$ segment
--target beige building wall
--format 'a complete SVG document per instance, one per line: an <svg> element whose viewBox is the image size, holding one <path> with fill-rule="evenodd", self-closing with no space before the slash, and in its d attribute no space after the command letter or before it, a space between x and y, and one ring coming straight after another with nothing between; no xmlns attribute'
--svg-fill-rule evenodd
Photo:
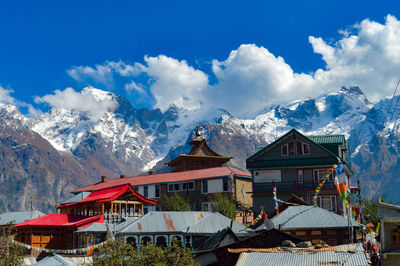
<svg viewBox="0 0 400 266"><path fill-rule="evenodd" d="M245 202L247 201L247 205L250 207L254 206L253 205L252 188L252 184L251 179L240 178L236 178L235 181L235 190L236 200L244 201L243 200L243 194ZM242 189L243 191L245 193L242 193Z"/></svg>

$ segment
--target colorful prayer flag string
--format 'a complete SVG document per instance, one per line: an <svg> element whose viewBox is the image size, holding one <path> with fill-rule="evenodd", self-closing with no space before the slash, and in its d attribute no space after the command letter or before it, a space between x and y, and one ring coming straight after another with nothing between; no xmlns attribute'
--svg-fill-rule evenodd
<svg viewBox="0 0 400 266"><path fill-rule="evenodd" d="M320 191L324 184L329 178L330 176L335 170L334 168L330 168L328 172L325 176L325 179L320 183L318 185L315 191L314 197L313 198L313 202L314 206L317 206L317 197Z"/></svg>

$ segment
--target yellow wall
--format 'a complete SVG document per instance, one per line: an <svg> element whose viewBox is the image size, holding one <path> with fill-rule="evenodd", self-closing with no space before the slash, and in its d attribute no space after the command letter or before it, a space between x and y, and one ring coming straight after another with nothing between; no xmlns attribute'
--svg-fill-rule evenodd
<svg viewBox="0 0 400 266"><path fill-rule="evenodd" d="M244 201L243 200L242 187L244 191L245 201L247 201L247 205L250 207L254 206L253 205L253 202L252 193L248 193L248 192L252 192L252 184L251 179L240 178L236 178L235 183L236 183L235 190L236 200Z"/></svg>

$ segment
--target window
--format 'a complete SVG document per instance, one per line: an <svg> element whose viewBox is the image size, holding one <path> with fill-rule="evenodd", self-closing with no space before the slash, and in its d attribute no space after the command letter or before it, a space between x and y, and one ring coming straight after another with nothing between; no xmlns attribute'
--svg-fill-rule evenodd
<svg viewBox="0 0 400 266"><path fill-rule="evenodd" d="M152 243L152 241L150 237L149 236L145 236L141 238L141 245L145 245L144 246L148 243L150 243L148 242Z"/></svg>
<svg viewBox="0 0 400 266"><path fill-rule="evenodd" d="M143 215L148 213L149 211L148 207L144 207L143 210L144 211Z"/></svg>
<svg viewBox="0 0 400 266"><path fill-rule="evenodd" d="M182 183L182 190L185 191L187 190L187 183Z"/></svg>
<svg viewBox="0 0 400 266"><path fill-rule="evenodd" d="M318 196L317 199L317 205L322 208L330 211L335 212L337 211L337 200L336 196L330 195L326 196Z"/></svg>
<svg viewBox="0 0 400 266"><path fill-rule="evenodd" d="M160 197L160 186L161 185L157 184L155 186L155 197L158 198Z"/></svg>
<svg viewBox="0 0 400 266"><path fill-rule="evenodd" d="M186 248L192 249L190 248L192 248L191 245L191 236L187 235L185 238L185 244Z"/></svg>
<svg viewBox="0 0 400 266"><path fill-rule="evenodd" d="M174 190L174 184L168 184L168 192L173 192Z"/></svg>
<svg viewBox="0 0 400 266"><path fill-rule="evenodd" d="M167 240L165 236L157 236L156 241L156 246L159 247L167 247Z"/></svg>
<svg viewBox="0 0 400 266"><path fill-rule="evenodd" d="M287 156L288 154L288 145L283 145L282 148L282 154L283 156Z"/></svg>
<svg viewBox="0 0 400 266"><path fill-rule="evenodd" d="M299 141L291 141L286 144L282 146L281 151L282 156L295 155L308 155L309 153L309 145L303 142Z"/></svg>
<svg viewBox="0 0 400 266"><path fill-rule="evenodd" d="M148 197L148 186L146 186L148 185L144 186L144 197Z"/></svg>
<svg viewBox="0 0 400 266"><path fill-rule="evenodd" d="M126 242L132 246L132 247L136 249L137 247L136 238L134 237L128 237L126 240Z"/></svg>
<svg viewBox="0 0 400 266"><path fill-rule="evenodd" d="M394 246L400 247L400 226L398 226L394 228L391 232L391 245Z"/></svg>
<svg viewBox="0 0 400 266"><path fill-rule="evenodd" d="M202 202L202 211L212 211L212 203L210 202Z"/></svg>
<svg viewBox="0 0 400 266"><path fill-rule="evenodd" d="M203 180L202 183L202 193L204 194L208 193L208 180Z"/></svg>
<svg viewBox="0 0 400 266"><path fill-rule="evenodd" d="M329 173L329 169L314 169L313 174L314 172L314 181L316 182L320 182L326 179L326 175ZM332 172L329 176L327 181L332 182L333 182L333 174Z"/></svg>
<svg viewBox="0 0 400 266"><path fill-rule="evenodd" d="M174 190L176 191L180 191L180 184L179 183L175 183L174 186Z"/></svg>
<svg viewBox="0 0 400 266"><path fill-rule="evenodd" d="M161 210L160 206L155 206L155 211L161 211Z"/></svg>
<svg viewBox="0 0 400 266"><path fill-rule="evenodd" d="M194 190L195 188L195 183L193 182L189 182L188 184L189 190Z"/></svg>
<svg viewBox="0 0 400 266"><path fill-rule="evenodd" d="M298 170L297 173L297 182L299 183L303 183L304 179L304 171L302 170Z"/></svg>
<svg viewBox="0 0 400 266"><path fill-rule="evenodd" d="M171 244L176 243L176 245L181 246L182 246L182 237L180 236L173 236L171 240Z"/></svg>
<svg viewBox="0 0 400 266"><path fill-rule="evenodd" d="M228 191L229 179L227 178L223 178L223 190L224 192Z"/></svg>
<svg viewBox="0 0 400 266"><path fill-rule="evenodd" d="M191 211L196 211L196 203L192 203L190 204L191 208Z"/></svg>

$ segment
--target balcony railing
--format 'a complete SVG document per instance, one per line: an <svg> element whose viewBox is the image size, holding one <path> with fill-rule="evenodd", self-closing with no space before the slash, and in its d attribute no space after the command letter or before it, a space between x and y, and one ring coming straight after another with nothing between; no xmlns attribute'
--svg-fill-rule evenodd
<svg viewBox="0 0 400 266"><path fill-rule="evenodd" d="M254 183L253 187L253 191L254 193L261 192L272 192L274 186L276 187L278 191L285 192L307 191L311 191L315 190L320 182L299 182L296 181L292 182L280 182L258 183ZM323 191L326 190L336 190L336 188L333 181L326 181L321 190Z"/></svg>

